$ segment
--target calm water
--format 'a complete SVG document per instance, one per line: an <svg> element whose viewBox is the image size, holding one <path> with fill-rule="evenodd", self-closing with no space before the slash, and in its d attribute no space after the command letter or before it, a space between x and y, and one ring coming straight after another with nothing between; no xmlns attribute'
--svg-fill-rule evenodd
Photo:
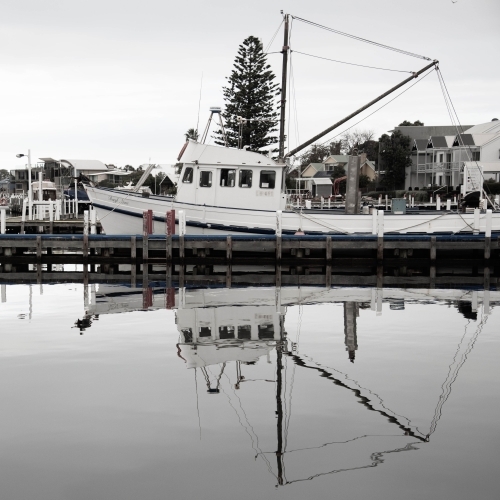
<svg viewBox="0 0 500 500"><path fill-rule="evenodd" d="M56 285L8 285L2 289L0 348L0 481L3 498L11 500L166 499L253 499L258 498L313 499L443 499L498 498L500 381L498 372L500 292L492 291L485 305L483 291L442 290L282 288L217 289L176 291L168 300L175 308L166 309L163 290L145 291L121 287L60 284Z"/></svg>

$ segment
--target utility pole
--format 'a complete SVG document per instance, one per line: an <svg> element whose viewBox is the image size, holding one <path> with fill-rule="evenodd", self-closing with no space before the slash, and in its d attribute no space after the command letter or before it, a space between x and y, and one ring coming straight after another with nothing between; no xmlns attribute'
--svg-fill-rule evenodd
<svg viewBox="0 0 500 500"><path fill-rule="evenodd" d="M287 70L289 46L289 14L284 14L284 39L282 51L283 57L282 72L281 95L280 118L279 148L279 161L284 162L285 134L285 120L286 106L287 84Z"/></svg>

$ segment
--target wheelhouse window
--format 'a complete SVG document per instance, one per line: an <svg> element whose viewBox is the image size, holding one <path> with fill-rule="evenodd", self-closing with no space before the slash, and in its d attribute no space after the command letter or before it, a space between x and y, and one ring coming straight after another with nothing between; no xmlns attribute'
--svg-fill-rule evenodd
<svg viewBox="0 0 500 500"><path fill-rule="evenodd" d="M193 168L191 167L187 167L184 172L182 180L183 183L192 183L193 181Z"/></svg>
<svg viewBox="0 0 500 500"><path fill-rule="evenodd" d="M276 176L276 172L274 171L261 171L260 176L260 185L259 183L260 188L267 189L274 189L275 185Z"/></svg>
<svg viewBox="0 0 500 500"><path fill-rule="evenodd" d="M219 338L222 339L234 339L235 337L235 327L233 326L220 326L219 329Z"/></svg>
<svg viewBox="0 0 500 500"><path fill-rule="evenodd" d="M274 337L274 325L272 324L266 324L262 325L258 325L258 333L259 339L263 340L267 340L275 338Z"/></svg>
<svg viewBox="0 0 500 500"><path fill-rule="evenodd" d="M242 326L238 326L238 339L245 340L250 340L251 338L251 325L240 325Z"/></svg>
<svg viewBox="0 0 500 500"><path fill-rule="evenodd" d="M480 151L473 151L472 154L472 161L480 161Z"/></svg>
<svg viewBox="0 0 500 500"><path fill-rule="evenodd" d="M211 337L211 328L206 326L201 326L199 329L199 337Z"/></svg>
<svg viewBox="0 0 500 500"><path fill-rule="evenodd" d="M239 187L244 188L251 188L252 186L252 170L240 170L239 173Z"/></svg>
<svg viewBox="0 0 500 500"><path fill-rule="evenodd" d="M235 169L221 169L221 173L220 184L223 187L234 187L235 185L236 171Z"/></svg>
<svg viewBox="0 0 500 500"><path fill-rule="evenodd" d="M212 171L200 171L200 184L199 182L200 187L211 187L212 185Z"/></svg>

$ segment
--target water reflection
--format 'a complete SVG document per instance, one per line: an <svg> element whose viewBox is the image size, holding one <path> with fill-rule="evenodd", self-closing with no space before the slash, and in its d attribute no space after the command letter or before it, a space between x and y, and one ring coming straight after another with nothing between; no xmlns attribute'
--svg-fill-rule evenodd
<svg viewBox="0 0 500 500"><path fill-rule="evenodd" d="M199 389L204 385L206 394L227 399L241 426L248 435L256 458L262 460L278 487L342 472L378 467L389 454L418 450L429 442L438 425L453 385L473 348L492 310L500 301L500 292L475 290L343 288L323 289L315 287L288 288L200 289L131 288L122 286L101 285L98 290L92 284L85 316L76 323L82 334L101 315L163 309L176 309L175 321L179 337L175 347L178 358L188 370L194 370L194 387L199 411ZM345 370L329 366L300 350L300 336L292 342L285 328L287 309L296 306L328 304L342 304L344 342L347 360L354 364L360 343L359 319L363 315L381 315L383 302L388 304L391 311L404 311L407 304L448 305L467 320L465 331L460 337L453 356L441 361L448 367L445 379L435 382L441 391L426 427L414 424L411 416L404 415L385 400L382 390L360 382ZM363 421L368 417L359 414L366 411L372 426L385 432L367 433L365 425L346 424L352 437L341 440L331 440L328 427L324 437L315 436L310 444L304 436L300 447L289 446L294 382L305 379L311 392L319 391L320 398L341 397L359 405L354 418ZM260 404L254 393L246 400L246 386L250 383L258 384L263 400L269 400L269 391L273 390L274 416L266 421L265 440L259 437L258 425L252 423L250 415L260 411ZM274 438L268 433L270 424L276 429ZM262 369L262 361L272 369ZM467 327L474 322L473 334Z"/></svg>

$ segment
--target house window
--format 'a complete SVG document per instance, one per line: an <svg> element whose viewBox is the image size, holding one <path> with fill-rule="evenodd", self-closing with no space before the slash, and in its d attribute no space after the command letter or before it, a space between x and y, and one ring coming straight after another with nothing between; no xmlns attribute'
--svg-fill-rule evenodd
<svg viewBox="0 0 500 500"><path fill-rule="evenodd" d="M221 172L220 185L224 187L234 187L235 183L236 171L235 169L222 169Z"/></svg>
<svg viewBox="0 0 500 500"><path fill-rule="evenodd" d="M239 187L244 188L251 188L252 186L252 170L240 170L239 173Z"/></svg>
<svg viewBox="0 0 500 500"><path fill-rule="evenodd" d="M480 152L478 151L473 151L472 154L472 161L480 161Z"/></svg>
<svg viewBox="0 0 500 500"><path fill-rule="evenodd" d="M193 181L193 168L189 167L185 169L184 174L182 180L183 183L192 183Z"/></svg>
<svg viewBox="0 0 500 500"><path fill-rule="evenodd" d="M261 171L260 176L260 188L269 189L274 189L275 185L276 172L274 171Z"/></svg>
<svg viewBox="0 0 500 500"><path fill-rule="evenodd" d="M211 187L212 185L212 171L200 171L200 184L199 182L200 187Z"/></svg>

